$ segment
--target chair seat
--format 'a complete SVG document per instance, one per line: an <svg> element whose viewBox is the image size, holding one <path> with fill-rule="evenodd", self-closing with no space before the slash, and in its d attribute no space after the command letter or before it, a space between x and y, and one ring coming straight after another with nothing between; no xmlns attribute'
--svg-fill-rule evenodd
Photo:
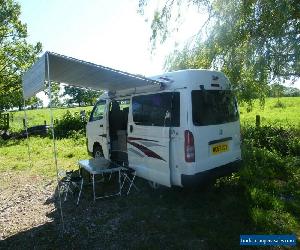
<svg viewBox="0 0 300 250"><path fill-rule="evenodd" d="M126 170L123 170L130 174L132 174L136 172L134 169L130 168L126 168Z"/></svg>
<svg viewBox="0 0 300 250"><path fill-rule="evenodd" d="M83 178L73 171L61 171L59 174L60 178L61 177L59 186L59 190L62 195L64 195L64 201L66 201L69 192L70 193L75 194L73 193L77 190L80 191L81 186L83 182Z"/></svg>
<svg viewBox="0 0 300 250"><path fill-rule="evenodd" d="M79 182L83 179L82 178L81 176L77 176L75 177L71 177L70 180L72 182Z"/></svg>

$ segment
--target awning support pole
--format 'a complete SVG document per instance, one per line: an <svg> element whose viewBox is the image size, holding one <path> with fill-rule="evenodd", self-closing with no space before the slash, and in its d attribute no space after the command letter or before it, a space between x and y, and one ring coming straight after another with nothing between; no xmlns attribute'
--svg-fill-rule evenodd
<svg viewBox="0 0 300 250"><path fill-rule="evenodd" d="M65 231L64 220L62 206L61 196L60 192L60 188L59 173L57 161L57 149L54 130L54 125L53 121L54 121L53 117L52 102L51 88L50 73L50 64L49 55L47 52L46 56L47 64L47 76L49 93L49 97L50 103L49 101L50 111L50 126L52 131L53 149L54 158L56 170L57 182L58 186L59 204L60 208L60 212L62 223L63 232Z"/></svg>
<svg viewBox="0 0 300 250"><path fill-rule="evenodd" d="M27 140L27 145L29 160L31 169L33 166L30 152L29 134L28 133L28 122L27 117L26 106L26 102L24 98L24 105L23 103L25 122L25 129Z"/></svg>

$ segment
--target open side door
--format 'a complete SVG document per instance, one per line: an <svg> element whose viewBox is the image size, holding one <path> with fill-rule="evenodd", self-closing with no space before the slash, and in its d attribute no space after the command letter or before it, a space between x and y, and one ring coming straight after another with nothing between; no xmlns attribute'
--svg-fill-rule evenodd
<svg viewBox="0 0 300 250"><path fill-rule="evenodd" d="M100 151L97 151L101 154L95 155L95 157L99 157L103 156L107 159L109 154L108 146L108 142L109 138L107 116L108 116L107 105L107 100L99 100L95 105L93 109L88 124L87 122L86 130L89 147L91 151L94 151L95 147L100 146L103 154L102 156Z"/></svg>

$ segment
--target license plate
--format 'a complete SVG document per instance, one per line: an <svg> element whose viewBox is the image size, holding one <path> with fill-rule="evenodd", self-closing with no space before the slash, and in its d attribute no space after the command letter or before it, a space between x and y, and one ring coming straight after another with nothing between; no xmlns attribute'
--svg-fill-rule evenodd
<svg viewBox="0 0 300 250"><path fill-rule="evenodd" d="M223 143L221 144L216 144L211 147L212 151L212 154L215 155L223 152L227 152L229 149L229 147L227 143Z"/></svg>

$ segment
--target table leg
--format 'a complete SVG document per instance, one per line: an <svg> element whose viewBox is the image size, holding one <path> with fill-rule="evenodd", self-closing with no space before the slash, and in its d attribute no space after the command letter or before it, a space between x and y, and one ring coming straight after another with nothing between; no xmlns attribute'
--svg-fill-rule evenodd
<svg viewBox="0 0 300 250"><path fill-rule="evenodd" d="M95 176L93 173L92 175L93 189L94 202L95 200L96 202L95 188Z"/></svg>
<svg viewBox="0 0 300 250"><path fill-rule="evenodd" d="M81 195L83 186L83 180L84 182L83 177L81 173L82 171L81 167L79 167L79 174L81 177L81 181L80 190L78 195L77 204L78 206L80 199Z"/></svg>
<svg viewBox="0 0 300 250"><path fill-rule="evenodd" d="M83 185L83 177L81 180L81 184L79 193L77 201L77 206L79 203L82 191Z"/></svg>

